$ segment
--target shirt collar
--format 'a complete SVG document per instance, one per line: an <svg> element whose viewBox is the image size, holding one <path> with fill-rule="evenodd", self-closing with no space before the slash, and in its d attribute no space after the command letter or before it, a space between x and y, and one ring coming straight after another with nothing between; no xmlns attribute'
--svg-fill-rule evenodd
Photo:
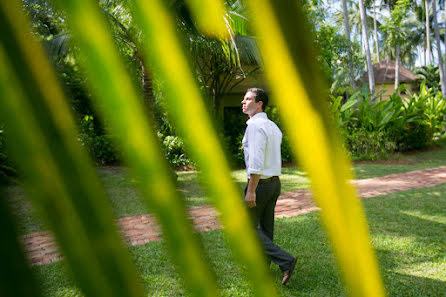
<svg viewBox="0 0 446 297"><path fill-rule="evenodd" d="M252 117L246 122L247 124L248 125L259 119L268 119L267 114L264 112L260 112L256 114Z"/></svg>

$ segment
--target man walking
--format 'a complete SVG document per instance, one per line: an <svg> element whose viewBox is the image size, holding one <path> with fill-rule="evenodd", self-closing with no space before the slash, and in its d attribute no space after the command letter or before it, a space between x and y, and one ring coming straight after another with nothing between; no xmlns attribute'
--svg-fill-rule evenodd
<svg viewBox="0 0 446 297"><path fill-rule="evenodd" d="M242 102L242 111L251 118L247 121L247 126L243 140L243 145L248 182L245 192L245 202L254 221L257 233L266 254L273 263L277 264L283 273L282 285L286 285L291 276L297 261L298 260L273 243L274 223L274 213L277 200L280 194L281 184L279 178L281 174L281 147L282 133L275 123L268 119L267 115L264 111L268 103L268 97L264 89L252 88L247 90Z"/></svg>

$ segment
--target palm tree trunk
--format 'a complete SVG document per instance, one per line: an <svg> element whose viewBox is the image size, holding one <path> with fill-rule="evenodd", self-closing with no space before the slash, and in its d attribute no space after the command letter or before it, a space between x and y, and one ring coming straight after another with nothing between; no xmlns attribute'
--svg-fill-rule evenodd
<svg viewBox="0 0 446 297"><path fill-rule="evenodd" d="M155 119L155 106L153 88L153 84L152 75L138 51L134 51L134 56L137 60L140 65L142 74L141 81L143 89L144 106L146 107L146 112L153 129L155 133L160 130ZM171 165L170 169L171 177L177 182L178 176L173 167Z"/></svg>
<svg viewBox="0 0 446 297"><path fill-rule="evenodd" d="M145 64L139 52L135 51L134 56L140 65L142 74L141 77L141 81L142 85L144 102L144 106L146 106L146 110L152 124L156 126L154 113L155 111L155 107L153 90L153 86L151 73Z"/></svg>
<svg viewBox="0 0 446 297"><path fill-rule="evenodd" d="M352 86L353 88L354 86L354 76L353 72L352 55L351 51L352 51L351 45L350 42L351 42L350 35L350 28L348 15L347 0L342 0L343 8L344 19L345 31L345 35L349 43L348 52L348 56L349 72L350 82Z"/></svg>
<svg viewBox="0 0 446 297"><path fill-rule="evenodd" d="M431 63L431 54L430 35L429 16L429 5L428 0L425 0L425 5L426 23L426 49L427 65L430 65Z"/></svg>
<svg viewBox="0 0 446 297"><path fill-rule="evenodd" d="M366 18L365 7L363 1L364 0L359 0L360 14L361 14L362 32L363 39L366 55L369 84L369 89L372 94L376 93L375 92L375 85L373 69L370 51L368 40L367 35L368 37L367 31Z"/></svg>
<svg viewBox="0 0 446 297"><path fill-rule="evenodd" d="M149 107L153 110L154 106L153 86L152 82L152 78L150 73L144 65L141 65L142 77L142 81L143 91L144 97Z"/></svg>
<svg viewBox="0 0 446 297"><path fill-rule="evenodd" d="M400 55L400 46L399 43L396 47L395 68L395 90L397 90L399 86L399 77Z"/></svg>
<svg viewBox="0 0 446 297"><path fill-rule="evenodd" d="M437 19L436 2L436 0L432 0L433 15L434 25L436 44L437 42L437 49L438 59L440 74L440 78L442 93L443 97L445 97L446 95L446 84L444 72L442 56L441 52L441 48L439 31Z"/></svg>
<svg viewBox="0 0 446 297"><path fill-rule="evenodd" d="M376 0L373 0L374 18L374 34L375 44L376 52L377 62L380 62L379 48L378 44L377 29L376 5Z"/></svg>
<svg viewBox="0 0 446 297"><path fill-rule="evenodd" d="M446 30L444 33L444 39L445 55L446 53ZM446 60L445 58L444 69L444 74L446 74ZM444 5L444 13L446 13L446 5ZM446 17L445 19L445 29L446 27ZM446 76L445 78L445 83L446 81Z"/></svg>

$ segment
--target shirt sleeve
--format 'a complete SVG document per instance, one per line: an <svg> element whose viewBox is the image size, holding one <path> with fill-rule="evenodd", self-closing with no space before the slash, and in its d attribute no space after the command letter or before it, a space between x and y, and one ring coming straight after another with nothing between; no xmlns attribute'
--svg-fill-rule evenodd
<svg viewBox="0 0 446 297"><path fill-rule="evenodd" d="M264 130L260 127L256 125L249 126L248 136L247 134L249 158L247 166L247 172L248 176L252 174L257 174L262 175L264 169L265 153L267 140L267 136Z"/></svg>

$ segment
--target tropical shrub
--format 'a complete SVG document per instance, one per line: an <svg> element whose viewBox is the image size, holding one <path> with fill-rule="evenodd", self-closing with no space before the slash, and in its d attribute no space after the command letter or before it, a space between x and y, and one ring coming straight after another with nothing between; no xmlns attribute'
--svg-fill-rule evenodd
<svg viewBox="0 0 446 297"><path fill-rule="evenodd" d="M427 126L429 130L429 137L432 145L432 140L437 137L443 132L445 124L446 104L445 100L440 92L433 93L432 89L427 88L423 83L419 94L413 96L419 100L425 101L425 109L423 115L423 121Z"/></svg>
<svg viewBox="0 0 446 297"><path fill-rule="evenodd" d="M397 145L398 151L403 151L419 150L424 149L430 146L432 142L432 138L430 137L428 124L420 121L416 121L412 124L408 124L406 129L402 129L401 133L398 137L397 141Z"/></svg>
<svg viewBox="0 0 446 297"><path fill-rule="evenodd" d="M80 126L79 140L81 144L85 147L97 164L105 165L109 165L117 163L120 159L119 154L119 150L115 147L113 137L107 134L106 134L104 130L98 127L93 116L86 115L81 121Z"/></svg>
<svg viewBox="0 0 446 297"><path fill-rule="evenodd" d="M388 157L390 153L394 151L396 146L395 142L391 141L388 134L384 131L368 131L364 129L354 129L349 133L345 133L344 136L346 146L349 152L353 159L358 160L374 160L383 159Z"/></svg>
<svg viewBox="0 0 446 297"><path fill-rule="evenodd" d="M403 98L397 94L404 89L404 84L387 100L375 102L366 95L358 91L346 102L342 105L342 97L332 97L330 106L332 115L344 138L346 148L350 153L353 159L372 159L384 158L394 151L406 151L423 149L433 145L433 141L444 130L446 110L446 104L439 92L435 92L422 83L419 94L409 94L409 98Z"/></svg>
<svg viewBox="0 0 446 297"><path fill-rule="evenodd" d="M162 148L167 161L174 167L180 167L190 165L194 164L186 155L184 147L184 142L180 137L176 136L169 135L164 137L162 134L158 134L162 144Z"/></svg>
<svg viewBox="0 0 446 297"><path fill-rule="evenodd" d="M427 88L431 89L435 93L441 91L440 78L440 74L438 66L430 65L426 66L420 66L422 67L416 69L414 73L419 77L420 77L420 81L419 83L423 82L425 83Z"/></svg>

